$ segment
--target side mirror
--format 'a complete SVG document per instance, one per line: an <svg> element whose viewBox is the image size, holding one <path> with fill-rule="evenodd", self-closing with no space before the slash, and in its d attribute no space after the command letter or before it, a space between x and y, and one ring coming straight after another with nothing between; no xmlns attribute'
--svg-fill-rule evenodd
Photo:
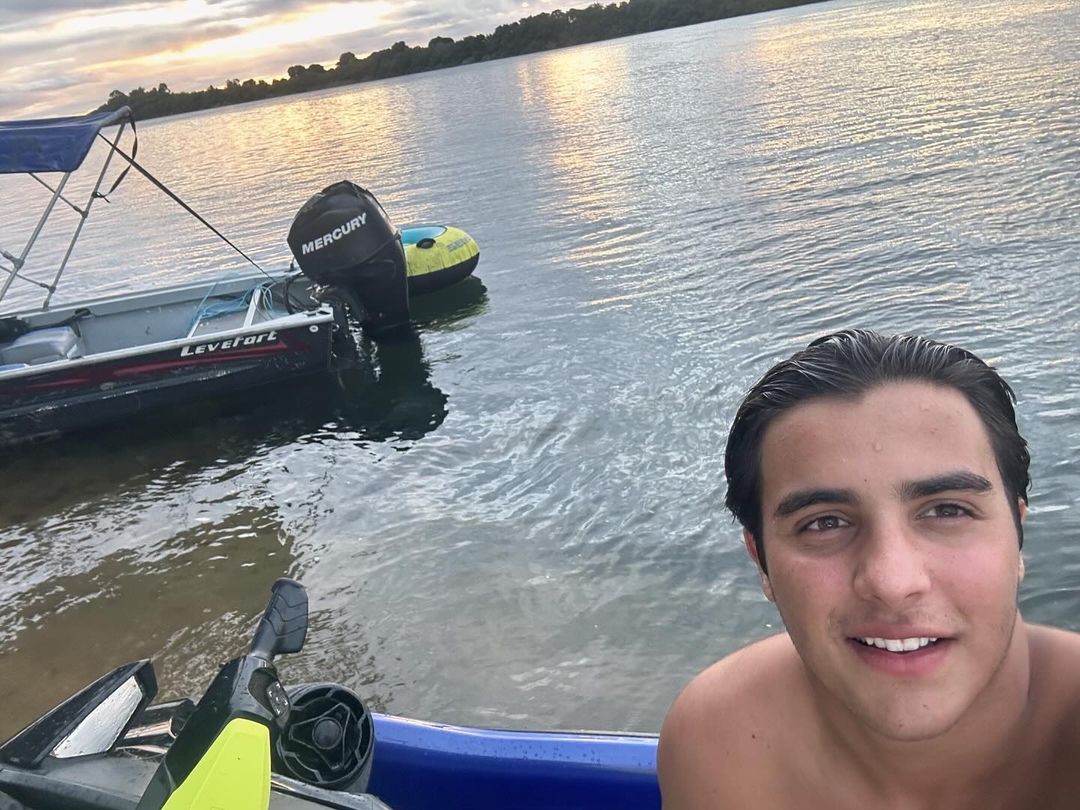
<svg viewBox="0 0 1080 810"><path fill-rule="evenodd" d="M157 693L157 685L152 664L146 660L119 667L83 689L21 731L0 747L0 760L23 768L35 768L48 756L67 758L99 754L109 751L123 735L137 715Z"/></svg>

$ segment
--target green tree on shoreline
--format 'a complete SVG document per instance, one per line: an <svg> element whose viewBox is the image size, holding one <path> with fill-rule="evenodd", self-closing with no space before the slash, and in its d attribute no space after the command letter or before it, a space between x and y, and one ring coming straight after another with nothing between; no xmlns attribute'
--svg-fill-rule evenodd
<svg viewBox="0 0 1080 810"><path fill-rule="evenodd" d="M319 64L289 66L286 77L271 81L229 79L221 89L212 85L203 91L173 91L164 83L149 89L138 87L126 93L115 89L96 112L129 105L139 120L171 115L350 84L463 65L699 23L821 1L817 0L625 0L605 6L597 2L585 8L540 13L496 28L493 33L467 36L460 40L436 35L426 46L408 46L403 40L361 58L350 52L342 53L333 69Z"/></svg>

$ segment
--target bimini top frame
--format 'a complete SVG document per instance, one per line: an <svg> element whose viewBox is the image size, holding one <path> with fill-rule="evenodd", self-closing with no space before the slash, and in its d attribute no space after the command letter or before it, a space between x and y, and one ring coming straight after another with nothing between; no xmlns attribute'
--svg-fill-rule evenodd
<svg viewBox="0 0 1080 810"><path fill-rule="evenodd" d="M0 122L0 174L28 174L53 194L24 248L16 255L0 247L0 303L16 278L47 291L41 308L46 311L95 200L103 196L101 188L113 156L128 124L134 129L134 120L128 106L114 111L62 118ZM63 201L80 216L66 252L49 284L26 276L22 272L28 256L58 201ZM113 126L119 127L112 139L105 138L111 145L95 184L84 205L80 207L65 197L63 191L71 175L80 168L101 130ZM58 172L64 174L55 188L37 175Z"/></svg>

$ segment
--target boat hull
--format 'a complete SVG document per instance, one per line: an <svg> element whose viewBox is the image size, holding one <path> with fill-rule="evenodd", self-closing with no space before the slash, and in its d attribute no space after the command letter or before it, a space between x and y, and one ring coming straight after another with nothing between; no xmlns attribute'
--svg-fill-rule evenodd
<svg viewBox="0 0 1080 810"><path fill-rule="evenodd" d="M328 317L314 313L312 319L292 318L290 325L261 324L248 329L215 335L204 335L133 349L17 369L0 375L0 445L10 445L67 433L128 418L144 411L239 391L302 374L327 370L331 363L332 323Z"/></svg>
<svg viewBox="0 0 1080 810"><path fill-rule="evenodd" d="M329 368L330 350L330 324L294 327L264 334L274 338L269 342L200 354L183 352L207 346L206 342L137 353L117 360L92 359L80 364L64 363L59 367L0 381L0 444L14 444L85 429L133 416L142 411L199 400Z"/></svg>
<svg viewBox="0 0 1080 810"><path fill-rule="evenodd" d="M615 808L622 810L659 810L660 797L656 774L656 737L649 735L492 730L427 723L394 716L374 714L375 742L372 771L367 790L395 810L462 809L475 810L597 810Z"/></svg>

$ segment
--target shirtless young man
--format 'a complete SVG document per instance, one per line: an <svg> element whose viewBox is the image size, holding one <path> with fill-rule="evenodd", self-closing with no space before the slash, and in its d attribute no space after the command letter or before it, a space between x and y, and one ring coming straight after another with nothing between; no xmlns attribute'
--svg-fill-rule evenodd
<svg viewBox="0 0 1080 810"><path fill-rule="evenodd" d="M1011 389L988 366L965 350L916 337L888 338L866 331L846 331L821 339L774 368L751 390L735 418L726 450L727 503L743 526L747 551L758 566L765 595L776 604L787 631L738 651L698 675L674 703L664 723L657 756L664 810L793 810L1080 808L1080 635L1025 623L1017 609L1017 588L1025 573L1020 551L1029 480L1027 446L1016 430Z"/></svg>

